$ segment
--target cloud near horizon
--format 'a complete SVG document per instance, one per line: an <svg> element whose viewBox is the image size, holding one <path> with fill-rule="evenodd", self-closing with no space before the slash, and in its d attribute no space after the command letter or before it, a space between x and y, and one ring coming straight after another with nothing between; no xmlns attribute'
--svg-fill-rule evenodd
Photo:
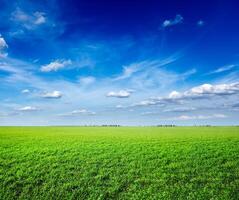
<svg viewBox="0 0 239 200"><path fill-rule="evenodd" d="M223 114L215 114L211 115L199 115L193 116L183 115L176 117L175 117L171 119L178 120L205 120L210 119L217 118L221 119L219 118L227 118L227 116Z"/></svg>

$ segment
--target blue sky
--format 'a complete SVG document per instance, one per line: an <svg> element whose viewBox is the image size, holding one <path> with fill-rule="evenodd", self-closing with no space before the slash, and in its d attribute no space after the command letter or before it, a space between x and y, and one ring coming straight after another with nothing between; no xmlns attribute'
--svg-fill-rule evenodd
<svg viewBox="0 0 239 200"><path fill-rule="evenodd" d="M141 1L131 0L125 1L87 0L75 1L71 0L15 1L0 0L0 125L81 125L106 124L139 125L173 124L180 125L208 124L217 125L238 125L239 111L239 14L237 10L239 3L235 1L159 1L153 0Z"/></svg>

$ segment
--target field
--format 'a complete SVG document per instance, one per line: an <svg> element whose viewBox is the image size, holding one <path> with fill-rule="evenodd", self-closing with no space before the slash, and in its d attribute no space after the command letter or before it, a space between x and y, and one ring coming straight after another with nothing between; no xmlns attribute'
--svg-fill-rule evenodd
<svg viewBox="0 0 239 200"><path fill-rule="evenodd" d="M15 199L204 199L239 199L239 127L181 127L167 128L145 127L101 127L0 127L0 200Z"/></svg>

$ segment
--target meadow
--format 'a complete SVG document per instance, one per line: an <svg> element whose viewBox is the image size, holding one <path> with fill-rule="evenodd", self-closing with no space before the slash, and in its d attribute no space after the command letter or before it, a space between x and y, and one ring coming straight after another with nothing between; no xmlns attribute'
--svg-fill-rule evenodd
<svg viewBox="0 0 239 200"><path fill-rule="evenodd" d="M170 128L144 127L0 127L0 200L17 199L118 199L218 199L224 200L229 199L239 199L239 127L174 127Z"/></svg>

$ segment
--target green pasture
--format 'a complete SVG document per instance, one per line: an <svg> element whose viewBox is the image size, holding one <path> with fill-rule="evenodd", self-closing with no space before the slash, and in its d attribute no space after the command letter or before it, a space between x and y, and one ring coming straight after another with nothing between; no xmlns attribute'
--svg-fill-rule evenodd
<svg viewBox="0 0 239 200"><path fill-rule="evenodd" d="M173 199L189 199L216 200L239 199L239 127L176 127L168 128L146 127L0 127L0 200L17 199L93 199Z"/></svg>

